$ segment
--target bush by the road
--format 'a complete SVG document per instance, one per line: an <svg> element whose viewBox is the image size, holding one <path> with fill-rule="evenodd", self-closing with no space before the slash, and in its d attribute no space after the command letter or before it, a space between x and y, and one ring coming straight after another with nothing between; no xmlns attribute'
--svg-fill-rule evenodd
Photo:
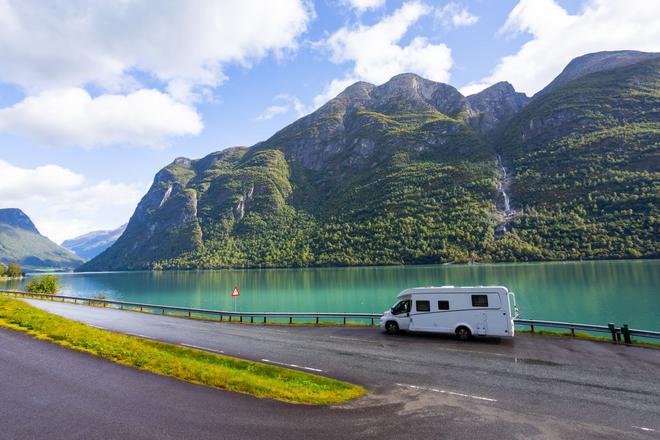
<svg viewBox="0 0 660 440"><path fill-rule="evenodd" d="M72 349L85 352L136 368L186 381L261 397L277 399L288 402L310 404L335 404L363 395L366 389L356 385L324 377L261 363L244 360L180 346L123 335L95 328L51 314L18 300L0 296L0 326L30 333L41 339L46 339Z"/></svg>
<svg viewBox="0 0 660 440"><path fill-rule="evenodd" d="M52 275L46 275L44 276L38 276L31 279L24 287L25 291L33 293L51 294L53 295L57 293L58 289L58 280L56 276Z"/></svg>

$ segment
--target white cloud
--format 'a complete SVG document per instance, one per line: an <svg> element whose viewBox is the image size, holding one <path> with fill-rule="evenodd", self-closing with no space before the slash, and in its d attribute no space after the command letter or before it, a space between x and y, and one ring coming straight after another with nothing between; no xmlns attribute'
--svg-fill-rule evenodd
<svg viewBox="0 0 660 440"><path fill-rule="evenodd" d="M473 25L478 22L479 18L471 13L467 8L456 2L450 2L444 6L436 9L435 16L436 20L441 23L444 28L449 29Z"/></svg>
<svg viewBox="0 0 660 440"><path fill-rule="evenodd" d="M164 82L183 81L193 85L217 86L224 78L222 68L225 63L249 64L271 53L296 48L296 37L306 30L313 13L305 0L282 0L265 2L260 0L207 0L183 1L139 0L115 2L44 2L0 0L0 66L0 80L20 85L29 90L38 90L95 84L110 90L122 90L139 80L133 76L132 70L136 69L150 74Z"/></svg>
<svg viewBox="0 0 660 440"><path fill-rule="evenodd" d="M255 119L259 121L269 120L278 115L289 111L289 107L285 105L273 105L268 107L261 113Z"/></svg>
<svg viewBox="0 0 660 440"><path fill-rule="evenodd" d="M0 160L0 200L0 207L11 207L20 208L28 214L42 234L47 236L57 243L93 230L115 228L128 221L135 207L147 188L146 184L138 183L127 184L108 181L89 183L84 176L57 165L47 165L34 168L22 168Z"/></svg>
<svg viewBox="0 0 660 440"><path fill-rule="evenodd" d="M462 89L473 92L499 81L506 80L512 83L516 89L531 95L540 90L559 74L571 59L592 52L625 49L647 51L660 51L660 27L657 23L660 12L660 2L640 0L623 1L613 0L593 0L586 2L581 11L575 15L571 15L553 0L521 0L510 13L506 22L499 33L506 34L529 33L532 38L522 46L517 53L501 59L491 75Z"/></svg>
<svg viewBox="0 0 660 440"><path fill-rule="evenodd" d="M147 77L150 82L149 88L165 89L170 96L165 111L184 110L173 101L190 105L209 96L226 78L223 68L230 64L248 67L268 55L280 56L296 49L298 37L305 32L315 13L307 0L281 0L275 1L249 0L199 0L193 1L125 0L118 2L49 2L0 0L0 81L20 86L29 97L16 108L26 104L33 97L43 100L47 93L72 89L91 89L113 94L109 100L117 104L123 94L124 104L107 107L101 118L83 120L84 124L96 123L100 126L89 129L96 133L125 124L115 141L122 142L126 139L121 133L147 133L134 138L135 143L171 135L168 131L156 134L154 124L161 111L151 106L154 117L142 116L131 122L121 114L130 105L137 105L131 113L147 110L144 106L146 99L137 99ZM73 135L66 143L88 142L87 134L71 128L71 119L50 117L48 137L52 131L60 136ZM72 113L63 103L51 102L53 112ZM173 135L198 131L187 124L175 128ZM100 108L102 96L94 100ZM41 137L43 133L38 132L31 137Z"/></svg>
<svg viewBox="0 0 660 440"><path fill-rule="evenodd" d="M343 3L352 8L359 13L365 12L367 10L372 10L380 8L384 6L387 0L344 0Z"/></svg>
<svg viewBox="0 0 660 440"><path fill-rule="evenodd" d="M152 89L143 89L124 95L107 94L93 98L82 88L71 88L47 91L35 96L28 97L13 106L0 109L0 131L23 135L45 144L66 144L70 143L89 147L94 145L120 143L157 146L163 144L165 137L197 134L202 130L202 123L200 117L192 107L174 100L168 95Z"/></svg>
<svg viewBox="0 0 660 440"><path fill-rule="evenodd" d="M306 112L306 108L299 98L288 94L278 94L273 100L281 104L269 106L263 112L258 115L255 119L259 121L269 120L280 114L287 113L291 111L295 112L296 116L299 117L303 116Z"/></svg>
<svg viewBox="0 0 660 440"><path fill-rule="evenodd" d="M435 81L446 82L450 79L449 70L452 65L451 51L444 43L434 44L424 37L415 37L405 46L399 44L410 28L422 18L432 12L432 8L419 1L408 1L390 15L371 26L360 24L342 27L318 45L329 51L331 62L338 64L349 62L353 64L352 70L343 77L334 80L326 86L325 91L314 99L314 105L317 107L333 97L343 88L358 80L362 80L378 84L385 82L395 75L406 72L412 72Z"/></svg>

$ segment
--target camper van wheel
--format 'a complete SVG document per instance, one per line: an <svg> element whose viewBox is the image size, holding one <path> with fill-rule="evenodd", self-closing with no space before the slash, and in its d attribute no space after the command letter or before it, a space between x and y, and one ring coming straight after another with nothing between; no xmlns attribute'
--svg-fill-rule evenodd
<svg viewBox="0 0 660 440"><path fill-rule="evenodd" d="M398 333L399 329L399 327L397 323L393 321L390 321L386 323L386 330L388 334L394 334Z"/></svg>
<svg viewBox="0 0 660 440"><path fill-rule="evenodd" d="M465 341L469 339L471 335L471 331L467 327L463 326L461 326L457 328L455 332L459 339Z"/></svg>

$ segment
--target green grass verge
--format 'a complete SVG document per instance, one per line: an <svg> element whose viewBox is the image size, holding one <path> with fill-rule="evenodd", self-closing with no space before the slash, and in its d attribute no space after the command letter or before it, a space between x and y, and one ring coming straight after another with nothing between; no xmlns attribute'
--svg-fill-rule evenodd
<svg viewBox="0 0 660 440"><path fill-rule="evenodd" d="M346 382L270 365L219 355L175 345L138 338L98 329L43 311L21 301L0 296L0 326L30 333L39 339L48 340L72 349L92 354L125 365L190 382L264 398L271 398L287 402L309 404L334 404L358 397L366 393L364 388Z"/></svg>

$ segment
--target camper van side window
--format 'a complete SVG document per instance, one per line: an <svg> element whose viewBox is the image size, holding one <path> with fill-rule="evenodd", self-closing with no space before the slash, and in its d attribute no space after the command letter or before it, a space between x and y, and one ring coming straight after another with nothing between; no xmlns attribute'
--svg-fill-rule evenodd
<svg viewBox="0 0 660 440"><path fill-rule="evenodd" d="M430 312L430 301L422 300L420 301L416 301L416 311L419 312Z"/></svg>
<svg viewBox="0 0 660 440"><path fill-rule="evenodd" d="M438 303L438 310L449 310L449 301L447 300L439 300Z"/></svg>
<svg viewBox="0 0 660 440"><path fill-rule="evenodd" d="M475 307L488 307L488 296L486 295L473 295L471 296L472 302L472 306Z"/></svg>

